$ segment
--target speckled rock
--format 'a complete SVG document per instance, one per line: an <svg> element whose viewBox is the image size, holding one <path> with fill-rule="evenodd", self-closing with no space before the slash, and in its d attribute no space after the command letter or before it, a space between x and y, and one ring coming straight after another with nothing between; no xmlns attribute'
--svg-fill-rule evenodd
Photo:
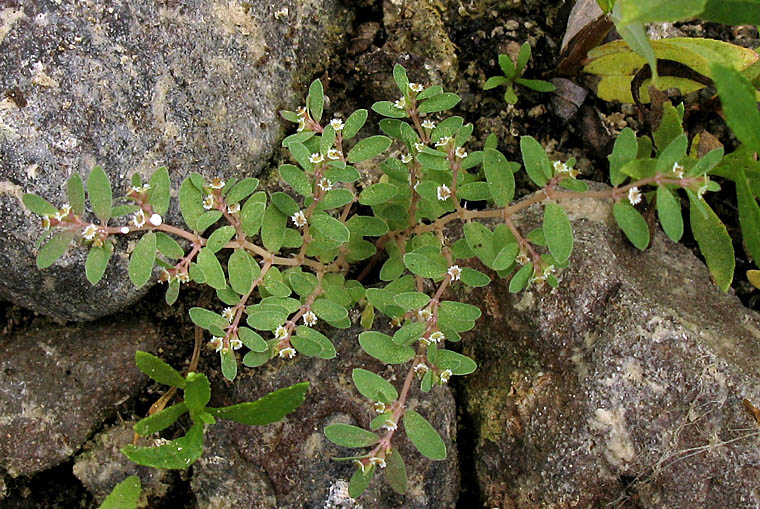
<svg viewBox="0 0 760 509"><path fill-rule="evenodd" d="M632 507L757 507L760 502L760 456L758 423L743 409L743 398L760 406L760 316L744 308L735 297L723 294L711 283L707 269L686 247L674 244L658 231L651 248L642 254L630 245L612 222L609 202L566 201L576 236L571 266L562 272L560 289L534 288L517 295L509 294L503 281L470 296L485 305L485 317L462 345L480 363L479 371L464 379L468 410L472 413L478 435L475 455L477 476L488 508L598 507L611 503ZM540 224L537 210L532 209L518 219L523 228Z"/></svg>
<svg viewBox="0 0 760 509"><path fill-rule="evenodd" d="M15 335L0 338L0 466L12 476L33 474L59 464L79 449L94 429L113 413L119 404L136 395L148 379L134 365L135 350L155 352L161 338L156 328L147 321L122 316L115 319L66 328L46 325Z"/></svg>
<svg viewBox="0 0 760 509"><path fill-rule="evenodd" d="M201 0L160 2L119 0L112 2L3 2L0 8L0 265L6 268L0 280L0 297L60 320L90 320L121 310L141 295L125 277L126 257L115 256L115 268L93 289L84 277L83 252L70 253L50 269L40 272L34 266L34 242L40 234L37 217L25 210L19 200L23 192L35 192L59 206L65 201L62 183L75 171L86 177L95 163L104 167L115 183L116 197L124 193L131 174L137 172L147 178L157 166L168 165L174 186L193 170L208 176L241 177L257 175L276 148L284 126L277 116L278 109L294 109L303 99L307 82L320 72L343 38L354 15L337 0L314 0L294 2Z"/></svg>
<svg viewBox="0 0 760 509"><path fill-rule="evenodd" d="M134 432L132 428L135 422L125 422L110 427L97 435L83 447L84 451L76 457L73 469L74 474L94 497L99 504L108 496L116 485L130 475L137 475L141 482L141 492L138 507L151 507L152 502L166 495L171 486L169 471L165 470L141 466L134 463L121 453L121 448L128 444L132 443Z"/></svg>
<svg viewBox="0 0 760 509"><path fill-rule="evenodd" d="M456 431L454 400L448 387L440 387L425 395L412 388L408 404L424 415L439 432L446 443L449 460L434 462L422 457L401 433L394 441L404 457L409 478L409 488L405 497L395 494L378 473L367 491L355 504L347 495L347 483L354 469L350 462L334 462L330 458L354 454L357 450L337 447L323 436L323 427L336 422L367 426L374 413L368 402L356 391L351 379L351 372L355 367L373 370L400 386L405 375L401 368L384 367L361 351L356 339L362 329L354 328L336 331L331 337L338 351L338 358L331 360L317 360L302 358L295 362L273 361L271 367L256 370L255 375L245 374L232 385L214 383L212 405L226 405L256 399L273 390L306 380L312 382L306 402L284 422L264 427L253 427L221 421L207 430L204 456L194 465L191 484L200 508L252 507L271 508L357 508L361 506L376 508L442 508L455 506L459 489L459 476L456 447L453 442Z"/></svg>

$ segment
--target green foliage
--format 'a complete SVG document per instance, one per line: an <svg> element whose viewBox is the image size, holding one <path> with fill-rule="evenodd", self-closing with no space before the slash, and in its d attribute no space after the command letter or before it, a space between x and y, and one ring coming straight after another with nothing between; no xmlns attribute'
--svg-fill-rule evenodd
<svg viewBox="0 0 760 509"><path fill-rule="evenodd" d="M136 475L131 475L116 485L112 491L98 508L101 509L135 509L137 506L141 489L141 483L139 479Z"/></svg>
<svg viewBox="0 0 760 509"><path fill-rule="evenodd" d="M517 84L538 92L553 92L556 88L552 83L542 80L528 79L522 78L531 55L531 48L530 44L526 42L521 47L518 55L517 62L513 62L508 55L499 54L498 59L498 63L505 76L495 76L488 78L484 86L484 90L489 90L503 85L507 88L504 94L504 100L509 104L515 104L518 100L514 87Z"/></svg>

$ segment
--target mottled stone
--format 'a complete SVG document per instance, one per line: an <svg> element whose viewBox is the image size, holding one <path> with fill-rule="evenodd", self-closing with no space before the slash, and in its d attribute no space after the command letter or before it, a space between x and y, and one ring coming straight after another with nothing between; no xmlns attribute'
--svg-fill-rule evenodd
<svg viewBox="0 0 760 509"><path fill-rule="evenodd" d="M115 319L80 326L64 327L46 325L0 339L0 465L12 476L33 474L59 464L78 450L97 426L114 413L116 406L137 394L148 379L134 365L135 350L155 352L161 338L156 328L147 321L122 316Z"/></svg>
<svg viewBox="0 0 760 509"><path fill-rule="evenodd" d="M131 174L138 173L147 178L157 166L167 165L175 187L193 170L208 176L244 177L258 174L276 148L286 125L277 118L278 109L293 109L303 101L307 82L322 70L348 30L353 13L336 0L314 0L294 2L201 0L158 2L143 0L105 2L6 2L0 6L0 265L6 268L0 280L0 297L60 320L91 320L124 308L145 293L134 288L126 277L126 256L117 255L103 282L92 288L84 277L82 250L73 250L54 266L44 271L36 270L34 242L40 234L39 218L24 209L19 199L23 192L35 192L58 206L64 204L63 182L76 171L86 178L95 163L104 167L114 182L117 197L125 193ZM180 224L176 205L169 216L173 223Z"/></svg>
<svg viewBox="0 0 760 509"><path fill-rule="evenodd" d="M592 200L564 202L573 223L576 241L570 267L560 272L560 288L535 287L514 296L502 281L471 295L471 300L484 303L484 318L462 344L479 363L479 371L464 379L468 407L477 426L476 473L488 507L597 507L608 503L631 504L635 507L756 507L760 500L760 457L758 424L743 408L743 399L760 404L760 318L731 295L723 294L712 284L706 267L688 248L673 243L658 231L651 248L642 253L631 246L613 223L609 202ZM518 224L528 229L541 223L536 207L518 218Z"/></svg>
<svg viewBox="0 0 760 509"><path fill-rule="evenodd" d="M352 507L392 508L397 507L420 508L455 507L460 483L454 441L456 430L454 399L448 387L439 387L426 395L413 386L408 404L426 417L442 436L448 449L448 460L435 462L422 457L404 436L402 426L394 441L405 460L410 488L405 496L396 495L385 482L381 471L357 504L342 494L355 467L349 462L334 462L331 458L356 454L359 450L337 447L324 437L323 430L330 423L341 422L366 427L375 414L370 403L357 392L351 380L351 371L356 368L369 369L383 376L400 388L406 373L401 367L385 367L362 352L357 343L360 327L338 330L330 335L338 351L338 358L330 360L299 359L293 362L274 360L269 367L243 374L233 385L214 383L212 404L218 406L253 400L271 391L302 381L311 381L311 386L305 403L283 422L263 427L254 427L221 421L207 430L205 454L193 468L191 484L200 507L325 508Z"/></svg>

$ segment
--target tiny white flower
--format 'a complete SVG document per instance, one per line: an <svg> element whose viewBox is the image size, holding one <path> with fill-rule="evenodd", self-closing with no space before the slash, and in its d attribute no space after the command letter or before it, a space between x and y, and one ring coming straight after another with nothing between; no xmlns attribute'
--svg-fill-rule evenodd
<svg viewBox="0 0 760 509"><path fill-rule="evenodd" d="M672 170L675 175L675 177L680 179L684 177L684 168L676 162L673 165Z"/></svg>
<svg viewBox="0 0 760 509"><path fill-rule="evenodd" d="M428 119L422 122L422 127L426 129L431 129L431 130L435 128L435 124L432 120Z"/></svg>
<svg viewBox="0 0 760 509"><path fill-rule="evenodd" d="M296 353L295 349L291 347L287 347L282 349L279 351L279 357L291 359L295 357Z"/></svg>
<svg viewBox="0 0 760 509"><path fill-rule="evenodd" d="M307 111L305 106L299 106L301 107L297 108L296 113L299 117L304 118L306 115Z"/></svg>
<svg viewBox="0 0 760 509"><path fill-rule="evenodd" d="M71 209L70 205L66 204L65 203L53 217L59 221L61 221L68 216L71 211Z"/></svg>
<svg viewBox="0 0 760 509"><path fill-rule="evenodd" d="M305 226L307 224L307 220L304 213L300 210L291 216L291 220L299 227Z"/></svg>
<svg viewBox="0 0 760 509"><path fill-rule="evenodd" d="M189 273L185 272L181 272L177 274L177 277L181 284L182 283L186 283L190 281Z"/></svg>
<svg viewBox="0 0 760 509"><path fill-rule="evenodd" d="M445 340L445 336L442 332L438 331L434 332L430 335L430 341L435 342L433 343L438 343L444 340Z"/></svg>
<svg viewBox="0 0 760 509"><path fill-rule="evenodd" d="M128 226L122 226L120 230L121 233L124 234L128 234L130 230Z"/></svg>
<svg viewBox="0 0 760 509"><path fill-rule="evenodd" d="M395 431L397 428L397 423L390 419L387 419L382 426L385 429L389 431Z"/></svg>
<svg viewBox="0 0 760 509"><path fill-rule="evenodd" d="M303 118L299 118L297 132L300 132L304 130L306 126L305 119Z"/></svg>
<svg viewBox="0 0 760 509"><path fill-rule="evenodd" d="M233 349L233 350L237 350L241 348L243 345L242 341L238 338L235 338L230 340L230 344Z"/></svg>
<svg viewBox="0 0 760 509"><path fill-rule="evenodd" d="M422 322L426 322L432 318L432 312L428 309L422 309L424 310L419 310L417 314L418 320Z"/></svg>
<svg viewBox="0 0 760 509"><path fill-rule="evenodd" d="M412 154L403 154L401 157L401 159L402 163L406 164L410 163L413 159L414 158L410 155Z"/></svg>
<svg viewBox="0 0 760 509"><path fill-rule="evenodd" d="M140 228L144 226L146 221L144 211L140 208L134 215L131 221L132 224L138 228Z"/></svg>
<svg viewBox="0 0 760 509"><path fill-rule="evenodd" d="M462 159L466 158L468 154L463 147L457 147L455 151L455 156L461 159Z"/></svg>
<svg viewBox="0 0 760 509"><path fill-rule="evenodd" d="M41 225L44 230L48 230L51 227L50 216L43 216L41 221Z"/></svg>
<svg viewBox="0 0 760 509"><path fill-rule="evenodd" d="M223 339L220 337L214 336L209 342L209 347L213 348L216 352L222 351L221 350L223 346Z"/></svg>
<svg viewBox="0 0 760 509"><path fill-rule="evenodd" d="M353 462L356 467L362 471L362 473L365 473L366 471L366 464L359 460L354 460Z"/></svg>
<svg viewBox="0 0 760 509"><path fill-rule="evenodd" d="M329 179L325 178L322 178L318 183L318 187L324 191L328 191L332 189L332 183Z"/></svg>
<svg viewBox="0 0 760 509"><path fill-rule="evenodd" d="M697 190L697 195L698 199L703 199L704 194L708 191L708 185L709 179L705 176L703 185Z"/></svg>
<svg viewBox="0 0 760 509"><path fill-rule="evenodd" d="M418 181L414 183L413 190L416 191L417 191L417 188L420 182Z"/></svg>
<svg viewBox="0 0 760 509"><path fill-rule="evenodd" d="M560 174L569 173L569 167L563 162L559 161L555 161L551 164L553 164L554 171Z"/></svg>
<svg viewBox="0 0 760 509"><path fill-rule="evenodd" d="M226 320L231 323L234 318L235 314L235 312L231 307L227 307L223 310L222 315L222 317Z"/></svg>
<svg viewBox="0 0 760 509"><path fill-rule="evenodd" d="M642 195L638 188L639 187L633 187L629 189L628 196L628 200L632 205L636 205L641 202L642 198Z"/></svg>
<svg viewBox="0 0 760 509"><path fill-rule="evenodd" d="M149 184L145 184L141 186L133 186L129 188L128 194L140 194L149 190L150 189L150 185Z"/></svg>
<svg viewBox="0 0 760 509"><path fill-rule="evenodd" d="M153 213L149 219L150 224L154 226L158 226L162 224L162 216L156 213Z"/></svg>
<svg viewBox="0 0 760 509"><path fill-rule="evenodd" d="M401 97L401 98L397 100L394 102L394 106L399 109L403 109L407 106L406 105L405 97Z"/></svg>
<svg viewBox="0 0 760 509"><path fill-rule="evenodd" d="M312 153L309 157L309 162L313 164L317 164L323 162L324 158L322 154L320 153Z"/></svg>
<svg viewBox="0 0 760 509"><path fill-rule="evenodd" d="M442 201L447 199L447 198L451 197L451 191L448 186L444 185L442 185L438 186L437 191L437 198Z"/></svg>
<svg viewBox="0 0 760 509"><path fill-rule="evenodd" d="M343 121L337 118L335 118L330 121L330 124L336 132L340 131L344 128L344 124Z"/></svg>
<svg viewBox="0 0 760 509"><path fill-rule="evenodd" d="M376 402L375 402L373 406L376 413L381 414L385 412L386 410L386 406L384 402L378 401Z"/></svg>
<svg viewBox="0 0 760 509"><path fill-rule="evenodd" d="M417 92L421 92L424 88L422 84L416 83L409 83L409 87L412 91Z"/></svg>
<svg viewBox="0 0 760 509"><path fill-rule="evenodd" d="M530 259L526 253L522 252L520 252L516 258L516 261L521 265L526 265L530 263Z"/></svg>
<svg viewBox="0 0 760 509"><path fill-rule="evenodd" d="M213 208L215 204L215 199L213 195L206 195L202 203L204 209L209 210Z"/></svg>
<svg viewBox="0 0 760 509"><path fill-rule="evenodd" d="M415 374L419 375L423 375L427 372L429 368L428 367L425 363L420 362L414 366L414 370Z"/></svg>
<svg viewBox="0 0 760 509"><path fill-rule="evenodd" d="M441 383L447 383L453 373L450 369L447 369L443 371L439 375Z"/></svg>
<svg viewBox="0 0 760 509"><path fill-rule="evenodd" d="M310 327L316 324L317 322L317 316L311 311L307 311L303 316L303 320L305 325Z"/></svg>
<svg viewBox="0 0 760 509"><path fill-rule="evenodd" d="M327 153L327 157L332 160L338 160L341 158L341 154L338 150L333 148L334 149L329 149Z"/></svg>
<svg viewBox="0 0 760 509"><path fill-rule="evenodd" d="M435 148L436 147L446 146L451 140L451 138L447 136L443 136L445 137L441 137L435 144Z"/></svg>
<svg viewBox="0 0 760 509"><path fill-rule="evenodd" d="M448 270L447 272L453 281L459 280L462 272L462 269L457 265L452 265Z"/></svg>
<svg viewBox="0 0 760 509"><path fill-rule="evenodd" d="M84 228L82 232L82 236L85 240L90 241L94 239L98 231L98 228L93 224L91 224Z"/></svg>
<svg viewBox="0 0 760 509"><path fill-rule="evenodd" d="M278 326L274 332L275 336L276 339L281 340L282 340L288 337L288 332L285 326Z"/></svg>
<svg viewBox="0 0 760 509"><path fill-rule="evenodd" d="M426 145L420 142L416 142L414 145L415 150L418 152L422 152Z"/></svg>
<svg viewBox="0 0 760 509"><path fill-rule="evenodd" d="M215 177L209 185L212 189L220 189L224 188L225 184L224 180L220 179L219 177Z"/></svg>
<svg viewBox="0 0 760 509"><path fill-rule="evenodd" d="M240 212L241 208L239 203L236 203L228 206L227 211L230 214L235 214L239 212Z"/></svg>
<svg viewBox="0 0 760 509"><path fill-rule="evenodd" d="M370 464L373 464L379 466L380 468L384 468L386 467L386 463L384 459L379 457L371 457L369 460Z"/></svg>

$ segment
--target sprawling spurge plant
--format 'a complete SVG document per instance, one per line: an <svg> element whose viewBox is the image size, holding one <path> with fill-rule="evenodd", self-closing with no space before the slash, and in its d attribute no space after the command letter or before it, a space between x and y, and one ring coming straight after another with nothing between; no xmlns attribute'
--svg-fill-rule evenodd
<svg viewBox="0 0 760 509"><path fill-rule="evenodd" d="M376 416L367 429L345 424L328 425L324 433L333 443L362 451L343 459L357 465L349 487L354 498L365 490L379 468L392 488L403 494L407 484L406 470L396 442L401 428L420 453L433 460L446 459L446 446L433 426L407 404L413 383L425 392L476 369L475 361L448 348L472 328L482 312L475 306L445 299L450 286L488 286L492 276L468 266L475 257L496 276L509 279L509 290L516 293L532 285L559 285L558 271L569 264L574 236L562 200L587 198L612 200L615 219L632 244L643 251L651 241L649 228L639 209L654 202L665 233L676 242L683 233L682 199L689 200L691 227L717 284L725 290L732 279L734 258L727 231L702 196L718 187L707 175L722 159L722 149L697 159L682 131L679 110L671 106L653 139L624 130L610 157L612 189L588 190L571 161L551 161L538 141L528 136L521 139L522 166L538 190L515 203L515 175L522 167L506 158L491 135L482 151L467 151L473 128L460 117L442 115L461 100L457 95L409 81L403 67L392 70L401 97L376 103L371 108L384 117L378 125L384 134L353 141L369 114L359 109L345 119L323 121L324 91L318 79L311 84L305 106L296 112L282 111L283 117L298 124L298 131L282 141L295 163L280 166L279 175L293 193L257 191L258 179L206 180L195 172L179 186L179 204L187 229L165 224L162 218L169 206L170 184L167 168L159 168L145 185L136 177L123 203L113 207L110 184L103 170L95 167L88 179L87 192L95 220L87 219L83 183L76 173L67 184L69 204L59 208L34 195L24 195L25 206L41 215L51 237L39 251L38 264L41 270L53 264L73 240L89 248L86 275L94 285L102 277L117 235L141 235L129 259L129 275L138 287L147 283L158 264L169 304L176 300L181 284L190 281L211 286L226 307L221 314L198 306L189 310L192 321L210 333L209 345L219 353L223 375L233 381L239 368L235 350L244 349L243 365L253 367L272 361L287 362L298 355L331 359L336 350L321 326L350 327L349 308L363 306L358 347L384 364L404 364L408 370L399 388L370 370L354 369L353 382ZM159 379L185 389L185 401L161 412L190 412L197 426L232 415L227 410L206 408L208 384L200 374ZM379 282L369 287L347 277L353 264L380 261ZM542 225L525 233L512 218L531 205L543 208ZM372 329L376 311L386 316L396 328L392 336ZM162 418L154 416L138 423L139 431L154 432ZM456 224L461 225L462 237L453 242L446 233ZM229 251L225 266L218 254Z"/></svg>
<svg viewBox="0 0 760 509"><path fill-rule="evenodd" d="M513 85L518 84L527 88L540 92L553 92L556 88L552 83L542 80L521 78L526 68L531 55L531 45L527 42L522 45L518 54L517 62L513 62L508 55L502 54L498 55L498 63L505 76L495 76L488 78L484 86L484 90L489 90L501 85L506 87L504 98L508 104L515 104L517 101L517 96Z"/></svg>

